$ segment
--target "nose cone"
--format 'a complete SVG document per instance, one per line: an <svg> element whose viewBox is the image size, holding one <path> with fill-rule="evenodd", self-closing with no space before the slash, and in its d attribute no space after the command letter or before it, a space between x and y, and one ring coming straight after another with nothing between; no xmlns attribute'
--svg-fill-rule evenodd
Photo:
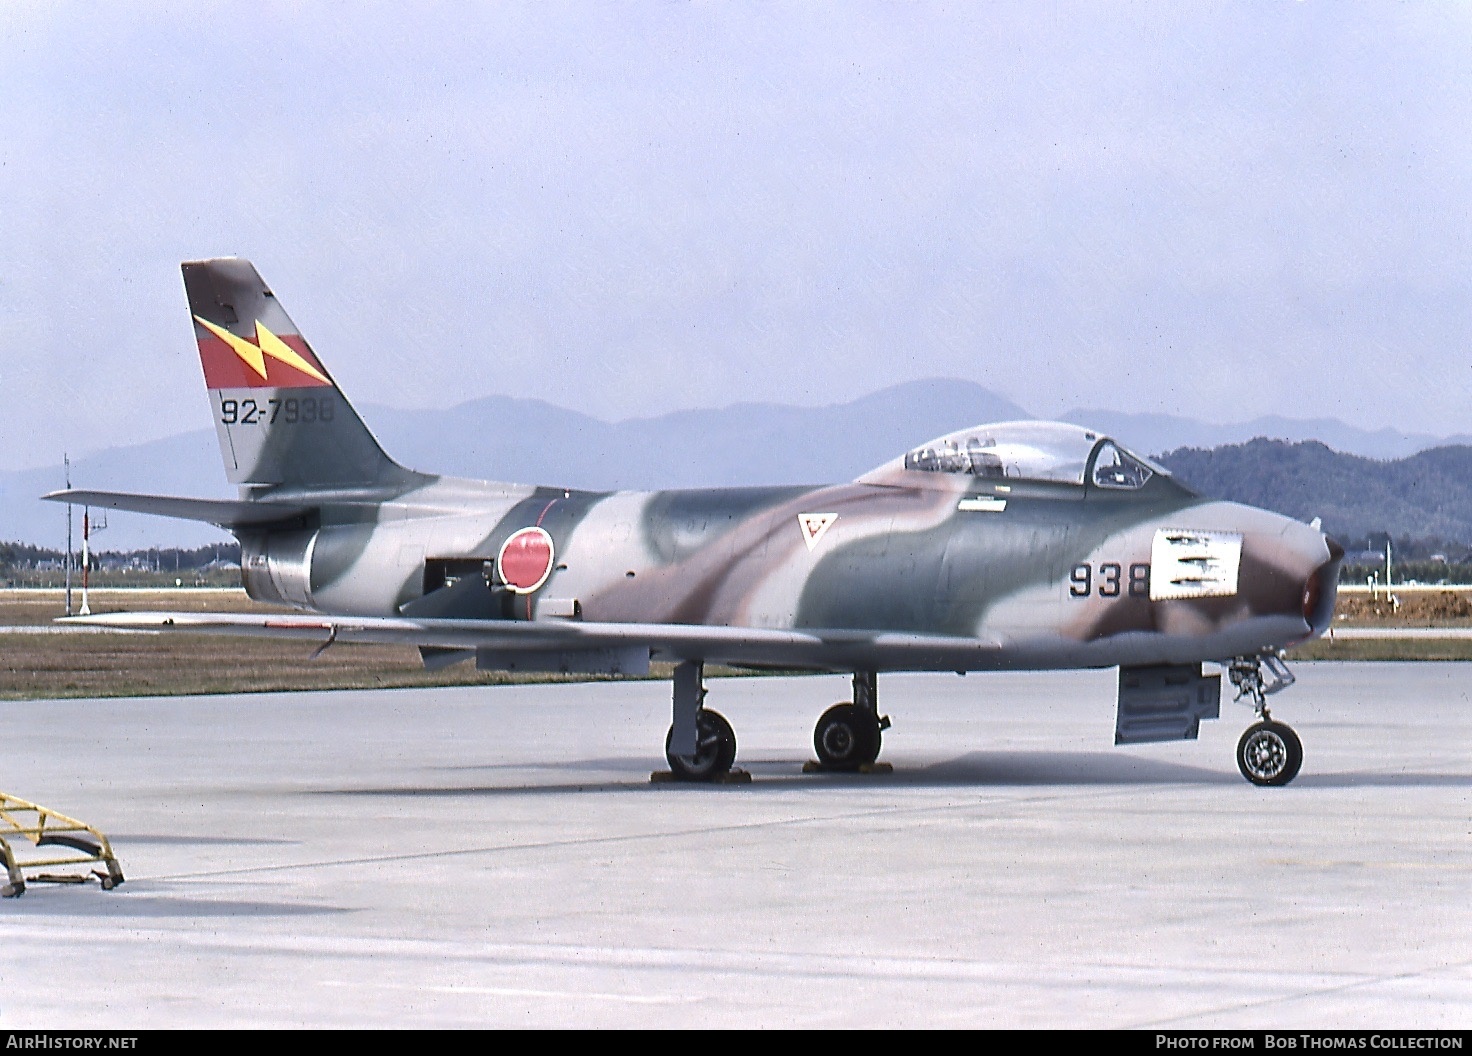
<svg viewBox="0 0 1472 1056"><path fill-rule="evenodd" d="M1332 620L1337 598L1337 585L1340 567L1345 551L1337 541L1326 535L1322 538L1328 557L1310 573L1305 582L1303 594L1303 614L1312 636L1321 635L1328 629Z"/></svg>
<svg viewBox="0 0 1472 1056"><path fill-rule="evenodd" d="M1241 589L1253 615L1277 620L1278 632L1297 642L1322 633L1331 625L1336 601L1339 569L1345 550L1316 527L1268 511L1257 510L1239 515L1244 529Z"/></svg>

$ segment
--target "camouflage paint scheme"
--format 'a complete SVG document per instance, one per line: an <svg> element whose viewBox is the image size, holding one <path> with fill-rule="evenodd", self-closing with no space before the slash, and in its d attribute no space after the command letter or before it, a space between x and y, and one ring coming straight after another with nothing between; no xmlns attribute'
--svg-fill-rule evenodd
<svg viewBox="0 0 1472 1056"><path fill-rule="evenodd" d="M492 561L513 532L537 524L556 543L556 567L535 594L481 597L437 614L470 619L564 620L574 600L583 623L663 624L947 637L965 640L923 662L905 652L875 669L1113 666L1219 659L1279 647L1319 631L1304 619L1304 595L1310 578L1331 558L1321 535L1306 526L1232 504L1200 501L1164 477L1127 496L1058 494L1069 486L1038 485L1032 495L1013 490L1003 513L957 511L960 498L986 491L981 482L944 480L925 473L923 481L787 488L638 493L599 493L487 487L442 478L366 503L322 508L321 527L278 535L243 533L245 579L252 596L322 612L363 616L398 616L424 596L426 562L458 558ZM1135 597L1071 597L1069 572L1077 563L1149 563L1156 528L1223 528L1244 533L1241 581L1236 597L1157 601ZM815 509L839 514L813 550L806 548L798 515ZM700 659L764 663L765 650L749 657L725 642ZM848 650L832 667L850 667Z"/></svg>
<svg viewBox="0 0 1472 1056"><path fill-rule="evenodd" d="M1268 653L1323 631L1332 611L1339 550L1316 528L1255 508L1198 498L1155 466L1136 487L1099 487L1091 474L1116 446L1108 438L1063 424L1050 427L1088 453L1075 482L911 468L903 456L850 483L820 486L603 493L447 478L407 470L386 457L253 267L241 259L185 263L185 283L227 475L242 491L236 503L89 492L59 493L52 498L212 521L234 531L241 540L244 584L252 597L285 603L330 619L185 621L192 629L412 642L426 648L426 662L548 653L609 657L607 670L638 671L650 658L838 671L945 670L1181 665ZM1236 589L1223 596L1162 599L1118 584L1122 571L1148 564L1160 531L1226 532L1241 539ZM500 580L497 558L508 539L532 526L548 533L555 563L536 590L520 593ZM1088 566L1089 589L1080 593L1080 566Z"/></svg>

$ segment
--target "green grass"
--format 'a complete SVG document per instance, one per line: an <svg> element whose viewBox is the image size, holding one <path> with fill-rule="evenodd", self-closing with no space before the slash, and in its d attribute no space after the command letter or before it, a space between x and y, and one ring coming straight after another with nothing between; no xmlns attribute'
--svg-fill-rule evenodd
<svg viewBox="0 0 1472 1056"><path fill-rule="evenodd" d="M1288 656L1290 660L1373 661L1472 661L1472 639L1344 639L1332 640L1320 638L1290 650Z"/></svg>

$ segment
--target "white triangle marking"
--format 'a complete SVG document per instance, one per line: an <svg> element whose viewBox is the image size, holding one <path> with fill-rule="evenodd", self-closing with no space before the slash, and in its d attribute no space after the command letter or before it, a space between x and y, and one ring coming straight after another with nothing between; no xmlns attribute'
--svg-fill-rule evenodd
<svg viewBox="0 0 1472 1056"><path fill-rule="evenodd" d="M797 517L803 537L809 551L813 550L826 532L837 519L838 513L799 513Z"/></svg>

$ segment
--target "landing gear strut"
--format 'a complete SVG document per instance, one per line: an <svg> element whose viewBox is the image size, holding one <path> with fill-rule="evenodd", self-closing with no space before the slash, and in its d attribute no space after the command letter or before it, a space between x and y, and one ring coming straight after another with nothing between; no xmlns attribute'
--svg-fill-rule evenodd
<svg viewBox="0 0 1472 1056"><path fill-rule="evenodd" d="M1237 690L1236 700L1249 697L1259 720L1245 731L1237 746L1237 761L1241 772L1246 779L1259 786L1284 786L1298 774L1303 760L1302 744L1296 732L1285 724L1273 721L1266 705L1266 697L1293 684L1295 679L1280 657L1273 653L1257 656L1236 658L1228 664L1228 677Z"/></svg>
<svg viewBox="0 0 1472 1056"><path fill-rule="evenodd" d="M815 725L814 748L823 769L834 771L855 771L874 763L881 749L882 731L891 725L887 716L879 716L877 698L877 677L874 671L859 671L854 674L854 702L842 702L826 710Z"/></svg>
<svg viewBox="0 0 1472 1056"><path fill-rule="evenodd" d="M673 779L690 782L714 782L722 780L731 770L736 754L736 739L730 723L718 713L702 707L706 692L703 682L703 662L687 661L676 666L674 676L673 721L666 739L666 756Z"/></svg>
<svg viewBox="0 0 1472 1056"><path fill-rule="evenodd" d="M666 774L651 774L652 780L716 783L750 780L746 771L732 769L736 753L736 739L731 726L722 715L704 707L703 661L678 663L673 676L673 721L666 738L665 753L671 770ZM853 702L841 702L823 713L814 731L814 746L820 762L805 764L804 770L888 772L888 764L875 764L881 748L882 732L890 726L889 718L878 713L876 671L856 671L853 680Z"/></svg>
<svg viewBox="0 0 1472 1056"><path fill-rule="evenodd" d="M672 727L666 742L666 757L672 773L678 780L694 782L717 780L729 772L735 759L736 745L734 732L728 721L717 712L701 709L697 719L697 741L695 751L688 755L677 754L670 748L674 732Z"/></svg>

